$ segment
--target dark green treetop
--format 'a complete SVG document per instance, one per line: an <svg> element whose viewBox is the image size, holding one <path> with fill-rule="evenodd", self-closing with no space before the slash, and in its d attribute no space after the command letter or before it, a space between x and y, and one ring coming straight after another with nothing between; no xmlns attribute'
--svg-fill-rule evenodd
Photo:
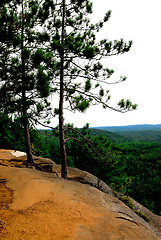
<svg viewBox="0 0 161 240"><path fill-rule="evenodd" d="M15 0L8 1L6 0L2 0L0 8L0 50L0 88L1 108L5 113L14 112L22 114L23 110L23 105L25 104L28 116L37 117L44 107L48 107L49 105L47 98L50 92L50 78L46 69L46 62L50 61L50 55L46 53L43 47L44 40L46 42L42 29L38 30L39 22L38 14L37 12L39 8L38 1L33 1L23 0L25 1ZM25 97L23 96L25 92Z"/></svg>

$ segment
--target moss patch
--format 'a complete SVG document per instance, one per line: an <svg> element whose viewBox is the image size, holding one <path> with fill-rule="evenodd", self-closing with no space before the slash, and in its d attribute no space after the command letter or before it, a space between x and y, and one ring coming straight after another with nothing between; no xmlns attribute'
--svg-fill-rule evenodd
<svg viewBox="0 0 161 240"><path fill-rule="evenodd" d="M117 197L131 209L139 216L147 222L149 222L149 217L147 215L140 211L135 210L134 207L133 203L132 202L129 197L123 196L118 196L117 194Z"/></svg>

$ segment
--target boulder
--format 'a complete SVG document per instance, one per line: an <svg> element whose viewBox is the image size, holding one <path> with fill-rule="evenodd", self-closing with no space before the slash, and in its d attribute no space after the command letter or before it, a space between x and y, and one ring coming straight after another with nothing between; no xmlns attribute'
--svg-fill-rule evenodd
<svg viewBox="0 0 161 240"><path fill-rule="evenodd" d="M30 164L27 163L27 157L25 153L19 151L9 150L1 149L0 152L0 164L5 166L18 167L24 168L25 167L33 168L37 168L40 170L48 172L52 172L52 169L55 163L51 160L47 158L45 158L33 156L34 162L35 163L34 165Z"/></svg>
<svg viewBox="0 0 161 240"><path fill-rule="evenodd" d="M111 188L105 183L97 177L85 171L74 168L68 167L67 170L68 180L70 180L80 182L84 184L88 184L102 191L102 192L107 193L111 195L113 195L113 192ZM53 169L53 172L57 173L60 177L61 169L61 165L54 165L52 169Z"/></svg>

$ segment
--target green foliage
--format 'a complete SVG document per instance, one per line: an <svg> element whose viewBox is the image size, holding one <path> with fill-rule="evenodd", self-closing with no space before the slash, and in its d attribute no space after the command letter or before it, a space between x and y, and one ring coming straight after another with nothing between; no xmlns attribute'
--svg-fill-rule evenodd
<svg viewBox="0 0 161 240"><path fill-rule="evenodd" d="M104 89L101 89L99 93L99 94L102 98L104 95Z"/></svg>
<svg viewBox="0 0 161 240"><path fill-rule="evenodd" d="M138 211L134 210L135 213L142 218L147 222L149 222L149 220L150 220L148 216L140 211Z"/></svg>
<svg viewBox="0 0 161 240"><path fill-rule="evenodd" d="M124 194L129 195L137 200L145 206L159 215L160 211L161 205L159 200L161 196L160 197L161 188L160 179L161 181L160 168L161 148L161 144L145 143L132 143L128 144L126 143L120 145L121 149L121 162L119 159L118 165L113 169L111 173L108 173L108 177L113 175L111 180L108 180L108 182L115 190L120 191Z"/></svg>
<svg viewBox="0 0 161 240"><path fill-rule="evenodd" d="M43 98L44 97L48 97L50 92L50 90L49 79L48 74L45 73L44 68L40 65L39 64L38 69L37 80L38 78L37 85L37 91L41 94L39 95Z"/></svg>
<svg viewBox="0 0 161 240"><path fill-rule="evenodd" d="M89 101L85 99L81 99L81 101L77 102L76 105L78 110L82 112L84 112L89 106L90 101Z"/></svg>
<svg viewBox="0 0 161 240"><path fill-rule="evenodd" d="M134 205L133 205L132 201L127 197L125 196L121 196L119 197L118 197L121 201L125 203L127 206L133 210Z"/></svg>
<svg viewBox="0 0 161 240"><path fill-rule="evenodd" d="M0 109L1 113L13 113L24 114L22 109L25 109L25 113L32 110L32 118L40 116L40 107L37 114L35 106L38 102L48 110L49 104L47 101L50 91L49 83L50 79L50 74L47 70L46 64L51 60L51 53L43 48L43 43L49 40L48 35L43 31L38 31L36 27L40 24L40 20L37 14L41 8L39 2L26 0L20 2L19 0L11 0L8 5L8 1L4 1L0 7L0 14L1 18L0 25L0 46L1 44L0 59Z"/></svg>
<svg viewBox="0 0 161 240"><path fill-rule="evenodd" d="M127 136L123 136L120 134L104 130L102 130L94 128L90 128L90 135L92 138L97 136L102 135L105 137L107 137L108 141L115 143L129 142L128 141L130 142L129 138L125 137Z"/></svg>
<svg viewBox="0 0 161 240"><path fill-rule="evenodd" d="M10 120L7 116L1 115L0 116L0 145L2 149L5 148L9 148L10 144L10 142L12 142L13 141L13 137L11 131Z"/></svg>
<svg viewBox="0 0 161 240"><path fill-rule="evenodd" d="M25 152L26 150L25 143L24 132L21 118L17 118L13 121L11 117L9 117L6 115L0 115L0 149L13 149ZM39 132L30 127L30 134L32 146L33 154L39 156L46 157L50 157L49 150L50 148L46 146L45 142L45 138L41 136Z"/></svg>
<svg viewBox="0 0 161 240"><path fill-rule="evenodd" d="M91 81L89 78L85 83L85 91L89 91L90 90L92 86Z"/></svg>
<svg viewBox="0 0 161 240"><path fill-rule="evenodd" d="M50 147L46 145L46 140L41 134L41 133L36 130L32 128L30 128L31 141L32 145L32 152L35 156L39 156L48 158L52 157L50 155Z"/></svg>
<svg viewBox="0 0 161 240"><path fill-rule="evenodd" d="M129 108L136 109L137 108L137 104L132 104L132 103L128 98L126 101L123 99L117 104L119 105L121 109L131 109Z"/></svg>
<svg viewBox="0 0 161 240"><path fill-rule="evenodd" d="M155 143L161 142L161 132L158 128L158 130L147 130L131 131L125 131L121 132L121 135L127 137L130 141L135 142L148 142L146 143L151 142L151 143L153 142L157 142Z"/></svg>

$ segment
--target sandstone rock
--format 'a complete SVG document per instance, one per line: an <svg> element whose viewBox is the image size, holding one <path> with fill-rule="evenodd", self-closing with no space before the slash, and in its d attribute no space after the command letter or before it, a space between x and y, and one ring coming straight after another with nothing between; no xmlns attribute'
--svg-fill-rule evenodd
<svg viewBox="0 0 161 240"><path fill-rule="evenodd" d="M87 184L82 184L78 182L66 180L60 178L52 174L39 171L32 169L0 166L0 176L4 179L6 179L7 188L13 190L13 198L7 210L0 210L1 225L3 226L0 231L0 240L18 240L22 239L31 240L59 240L63 239L80 240L141 240L143 239L150 240L157 240L161 239L161 234L155 229L137 215L119 200L109 194L104 193L93 187Z"/></svg>
<svg viewBox="0 0 161 240"><path fill-rule="evenodd" d="M23 167L21 168L28 167L30 168L34 166L27 164L27 157L25 153L17 151L16 152L13 150L7 150L1 149L0 152L0 164L3 165L14 167ZM33 156L34 161L37 166L38 167L44 171L48 172L52 172L52 167L53 167L55 163L51 160L47 158L44 158ZM35 165L34 167L36 167Z"/></svg>
<svg viewBox="0 0 161 240"><path fill-rule="evenodd" d="M126 196L131 202L133 206L132 206L134 211L144 218L147 222L161 233L161 216L159 216L153 213L139 203L132 198L128 196L128 197Z"/></svg>
<svg viewBox="0 0 161 240"><path fill-rule="evenodd" d="M109 240L140 240L144 239L149 240L157 240L161 239L161 217L154 214L131 198L127 196L132 202L134 211L140 212L148 217L149 221L147 223L119 200L113 196L112 190L103 182L96 177L89 173L75 168L68 168L68 180L64 180L53 174L61 176L61 166L56 164L49 159L39 158L34 156L34 161L45 171L51 171L54 174L42 172L32 169L26 169L26 156L13 157L13 150L0 150L0 164L4 166L0 166L0 178L5 180L7 192L11 189L12 197L7 204L10 203L4 211L0 206L0 239L5 240L18 240L22 239L31 240L55 240L59 239L88 240L92 239ZM2 188L0 205L4 203L5 193ZM28 168L34 168L34 166L28 166ZM0 180L0 184L4 182ZM13 166L11 168L6 166Z"/></svg>
<svg viewBox="0 0 161 240"><path fill-rule="evenodd" d="M85 171L80 170L76 168L67 167L68 179L70 180L80 182L82 183L91 185L105 193L107 193L111 195L113 195L113 192L111 188L101 180L95 176ZM61 165L55 164L52 169L52 172L57 173L57 175L61 176Z"/></svg>
<svg viewBox="0 0 161 240"><path fill-rule="evenodd" d="M107 193L111 195L113 195L113 192L111 188L101 180L95 176L85 171L80 170L76 168L68 168L68 179L81 182L82 183L91 185L105 193Z"/></svg>

